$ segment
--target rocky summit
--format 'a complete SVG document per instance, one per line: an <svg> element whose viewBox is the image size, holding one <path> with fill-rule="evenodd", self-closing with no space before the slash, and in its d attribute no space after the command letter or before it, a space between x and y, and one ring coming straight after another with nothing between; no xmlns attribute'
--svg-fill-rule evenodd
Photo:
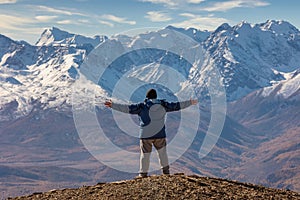
<svg viewBox="0 0 300 200"><path fill-rule="evenodd" d="M12 198L8 199L23 200L41 200L58 199L62 200L67 199L83 199L87 200L98 199L174 199L243 199L264 199L262 200L272 199L285 200L300 199L300 193L288 190L275 189L267 188L262 186L230 180L202 177L195 175L186 175L180 173L172 175L150 176L146 178L142 178L130 180L107 183L99 183L93 186L85 186L75 189L52 190L44 193L37 193L27 196Z"/></svg>

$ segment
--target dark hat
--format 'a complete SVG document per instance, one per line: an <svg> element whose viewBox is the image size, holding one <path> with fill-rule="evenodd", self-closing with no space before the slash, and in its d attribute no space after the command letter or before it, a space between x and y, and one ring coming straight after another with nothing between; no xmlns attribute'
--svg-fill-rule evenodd
<svg viewBox="0 0 300 200"><path fill-rule="evenodd" d="M157 94L155 89L149 89L146 94L146 98L151 99L156 99L157 98Z"/></svg>

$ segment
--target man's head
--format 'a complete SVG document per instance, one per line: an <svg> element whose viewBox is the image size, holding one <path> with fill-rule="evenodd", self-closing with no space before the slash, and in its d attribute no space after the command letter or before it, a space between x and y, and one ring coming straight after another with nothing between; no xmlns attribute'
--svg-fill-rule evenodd
<svg viewBox="0 0 300 200"><path fill-rule="evenodd" d="M155 89L149 89L146 94L146 98L151 99L156 99L157 98L157 94Z"/></svg>

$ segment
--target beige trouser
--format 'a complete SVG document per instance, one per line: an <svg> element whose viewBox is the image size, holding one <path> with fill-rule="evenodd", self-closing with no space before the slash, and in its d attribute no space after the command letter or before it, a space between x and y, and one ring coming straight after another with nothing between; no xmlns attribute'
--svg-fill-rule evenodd
<svg viewBox="0 0 300 200"><path fill-rule="evenodd" d="M158 139L141 139L140 142L141 155L140 156L140 172L141 174L145 174L148 173L150 162L150 155L152 151L152 145L154 146L157 151L160 164L164 174L169 174L169 166L167 154L166 145L167 145L166 138L160 138Z"/></svg>

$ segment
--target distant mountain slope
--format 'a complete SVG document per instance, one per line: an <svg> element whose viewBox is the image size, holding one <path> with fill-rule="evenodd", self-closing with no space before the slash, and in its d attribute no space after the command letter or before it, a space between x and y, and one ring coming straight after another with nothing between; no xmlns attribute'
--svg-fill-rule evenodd
<svg viewBox="0 0 300 200"><path fill-rule="evenodd" d="M12 199L25 200L47 199L54 198L63 200L71 198L74 199L84 199L88 200L103 199L122 199L126 200L137 199L215 199L246 199L250 200L255 199L260 199L264 200L269 199L292 200L300 199L300 194L295 192L290 191L267 188L261 186L222 179L202 177L194 175L186 176L177 174L179 175L163 176L152 176L148 178L116 182L114 183L100 183L94 186L86 186L76 189L53 190L45 193L37 193L27 196L14 198Z"/></svg>
<svg viewBox="0 0 300 200"><path fill-rule="evenodd" d="M248 95L242 99L232 103L229 107L229 115L249 129L262 137L263 142L256 148L244 155L246 158L242 164L240 169L232 169L234 170L246 172L246 177L240 173L235 173L235 177L241 180L249 180L256 183L265 184L274 187L282 187L289 188L300 191L299 177L300 179L300 165L299 161L300 151L300 139L299 135L300 131L300 103L300 77L299 70L288 75L288 79L273 86L264 88Z"/></svg>
<svg viewBox="0 0 300 200"><path fill-rule="evenodd" d="M273 138L285 132L289 129L294 128L300 126L300 120L299 122L300 113L296 111L300 109L300 75L299 70L294 72L286 75L287 80L282 81L275 85L258 90L248 95L244 98L232 103L229 107L230 115L236 120L245 125L249 128L259 133L267 138Z"/></svg>

